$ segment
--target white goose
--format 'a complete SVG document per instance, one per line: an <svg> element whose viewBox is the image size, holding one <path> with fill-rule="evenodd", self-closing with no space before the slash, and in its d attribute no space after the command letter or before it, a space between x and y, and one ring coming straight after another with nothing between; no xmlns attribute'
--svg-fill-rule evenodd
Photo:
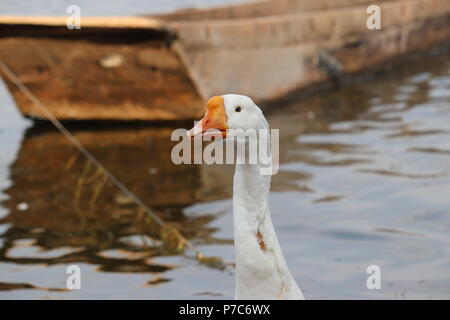
<svg viewBox="0 0 450 320"><path fill-rule="evenodd" d="M304 299L302 292L289 271L274 230L268 205L268 199L271 175L261 175L261 164L236 164L233 188L233 205L234 233L236 268L236 284L235 299ZM207 135L206 131L210 129L220 130L223 137L227 138L228 129L269 129L268 124L260 108L248 97L240 95L229 94L221 96L215 96L208 101L205 116L187 133L190 138Z"/></svg>

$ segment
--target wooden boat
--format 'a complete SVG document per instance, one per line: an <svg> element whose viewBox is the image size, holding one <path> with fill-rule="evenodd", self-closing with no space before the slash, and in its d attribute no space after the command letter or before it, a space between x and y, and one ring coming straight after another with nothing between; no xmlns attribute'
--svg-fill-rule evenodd
<svg viewBox="0 0 450 320"><path fill-rule="evenodd" d="M182 120L198 118L202 114L203 102L212 95L227 93L239 93L251 96L259 103L267 103L300 92L306 88L375 66L383 62L414 51L427 49L450 39L450 0L395 0L376 2L365 0L267 0L204 10L185 10L165 15L136 17L82 18L80 30L69 30L66 26L66 17L14 17L0 16L0 57L53 113L61 120ZM41 110L32 104L8 79L4 78L22 113L32 118L46 118ZM373 30L367 29L368 5L380 5L382 28Z"/></svg>

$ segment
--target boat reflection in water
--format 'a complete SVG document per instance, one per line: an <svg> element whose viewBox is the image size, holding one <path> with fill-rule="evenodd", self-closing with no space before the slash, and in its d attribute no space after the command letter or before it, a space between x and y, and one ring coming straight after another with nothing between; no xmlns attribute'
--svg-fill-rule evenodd
<svg viewBox="0 0 450 320"><path fill-rule="evenodd" d="M0 222L9 226L3 236L3 247L0 252L0 261L19 265L83 263L97 265L99 271L149 273L157 275L172 269L174 265L154 263L152 257L173 255L183 239L166 237L158 224L108 180L102 172L80 154L62 134L49 126L41 124L27 130L17 157L10 169L12 184L5 192L9 197L3 204L10 212ZM207 225L215 216L207 213L192 217L185 214L183 208L204 199L223 198L229 196L229 188L218 188L216 183L211 197L209 174L203 177L200 165L174 165L171 160L171 149L177 143L169 141L173 127L150 127L141 125L108 127L83 125L70 129L81 143L114 175L171 227L181 230L184 236L195 244L232 243L231 239L214 239L214 230ZM28 288L33 286L28 284L1 283L0 290ZM28 248L24 257L18 251L22 248ZM148 284L154 284L160 281L157 277ZM46 252L61 252L61 254L47 254ZM224 171L220 170L215 173L216 177ZM216 190L225 190L221 195Z"/></svg>

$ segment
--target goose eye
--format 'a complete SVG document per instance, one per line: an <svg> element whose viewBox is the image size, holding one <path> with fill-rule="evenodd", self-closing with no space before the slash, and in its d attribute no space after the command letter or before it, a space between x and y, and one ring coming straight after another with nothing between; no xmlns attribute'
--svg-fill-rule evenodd
<svg viewBox="0 0 450 320"><path fill-rule="evenodd" d="M237 106L235 109L236 112L240 112L242 110L241 106Z"/></svg>

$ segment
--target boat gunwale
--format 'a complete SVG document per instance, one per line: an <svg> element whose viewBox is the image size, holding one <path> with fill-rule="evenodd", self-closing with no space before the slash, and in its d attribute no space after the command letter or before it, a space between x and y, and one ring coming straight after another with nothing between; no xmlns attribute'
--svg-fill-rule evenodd
<svg viewBox="0 0 450 320"><path fill-rule="evenodd" d="M355 10L359 10L368 7L365 5L355 5L351 6L347 6L334 9L310 11L293 13L289 13L266 16L258 17L251 17L239 19L216 19L195 21L191 20L169 21L163 21L164 25L173 28L196 27L217 27L243 25L252 25L266 23L286 23L298 20L304 18L310 19L314 17L326 15L337 15L345 11L349 12L350 9ZM398 0L386 2L378 0L370 3L374 5L380 5L382 10L389 10L389 7L399 7L403 5L410 4L416 5L421 2L429 3L441 1L445 4L445 0Z"/></svg>
<svg viewBox="0 0 450 320"><path fill-rule="evenodd" d="M156 29L175 28L194 27L237 26L241 25L243 26L267 23L287 23L304 18L308 18L326 15L337 15L345 11L367 8L367 4L358 4L356 5L348 5L336 8L289 13L284 13L272 15L240 18L214 19L188 20L164 20L164 15L150 15L114 16L106 17L92 16L82 17L82 22L81 27L92 28L135 29ZM0 15L0 27L3 25L16 25L53 26L57 27L66 26L67 16L28 16ZM389 10L389 7L395 7L405 5L421 5L418 3L430 3L444 1L442 0L394 0L384 1L378 0L374 2L367 0L372 5L380 5L382 10ZM238 7L241 3L220 7L223 8ZM255 4L261 1L256 0L249 3ZM203 9L206 12L211 9ZM169 13L165 15L170 15L174 13Z"/></svg>
<svg viewBox="0 0 450 320"><path fill-rule="evenodd" d="M237 17L229 18L204 18L197 20L197 21L191 18L184 20L182 16L183 15L194 13L214 13L215 11L235 9L239 9L239 7L249 9L248 7L254 7L255 10L260 5L265 5L269 3L276 3L280 0L249 0L245 2L223 5L207 8L194 8L196 7L182 9L167 13L144 15L144 16L156 18L168 23L175 22L194 22L217 21L224 21L235 20L240 21L248 19L262 18L291 15L289 12L273 14L269 14L262 16ZM308 14L317 12L332 11L340 9L373 4L373 1L369 0L360 0L362 3L341 5L336 8L306 9L301 13L306 13ZM384 3L389 2L396 2L402 0L384 0ZM174 18L179 15L180 19ZM377 0L375 1L381 2L381 0ZM407 0L410 1L417 1L415 0ZM285 9L289 11L289 8Z"/></svg>

